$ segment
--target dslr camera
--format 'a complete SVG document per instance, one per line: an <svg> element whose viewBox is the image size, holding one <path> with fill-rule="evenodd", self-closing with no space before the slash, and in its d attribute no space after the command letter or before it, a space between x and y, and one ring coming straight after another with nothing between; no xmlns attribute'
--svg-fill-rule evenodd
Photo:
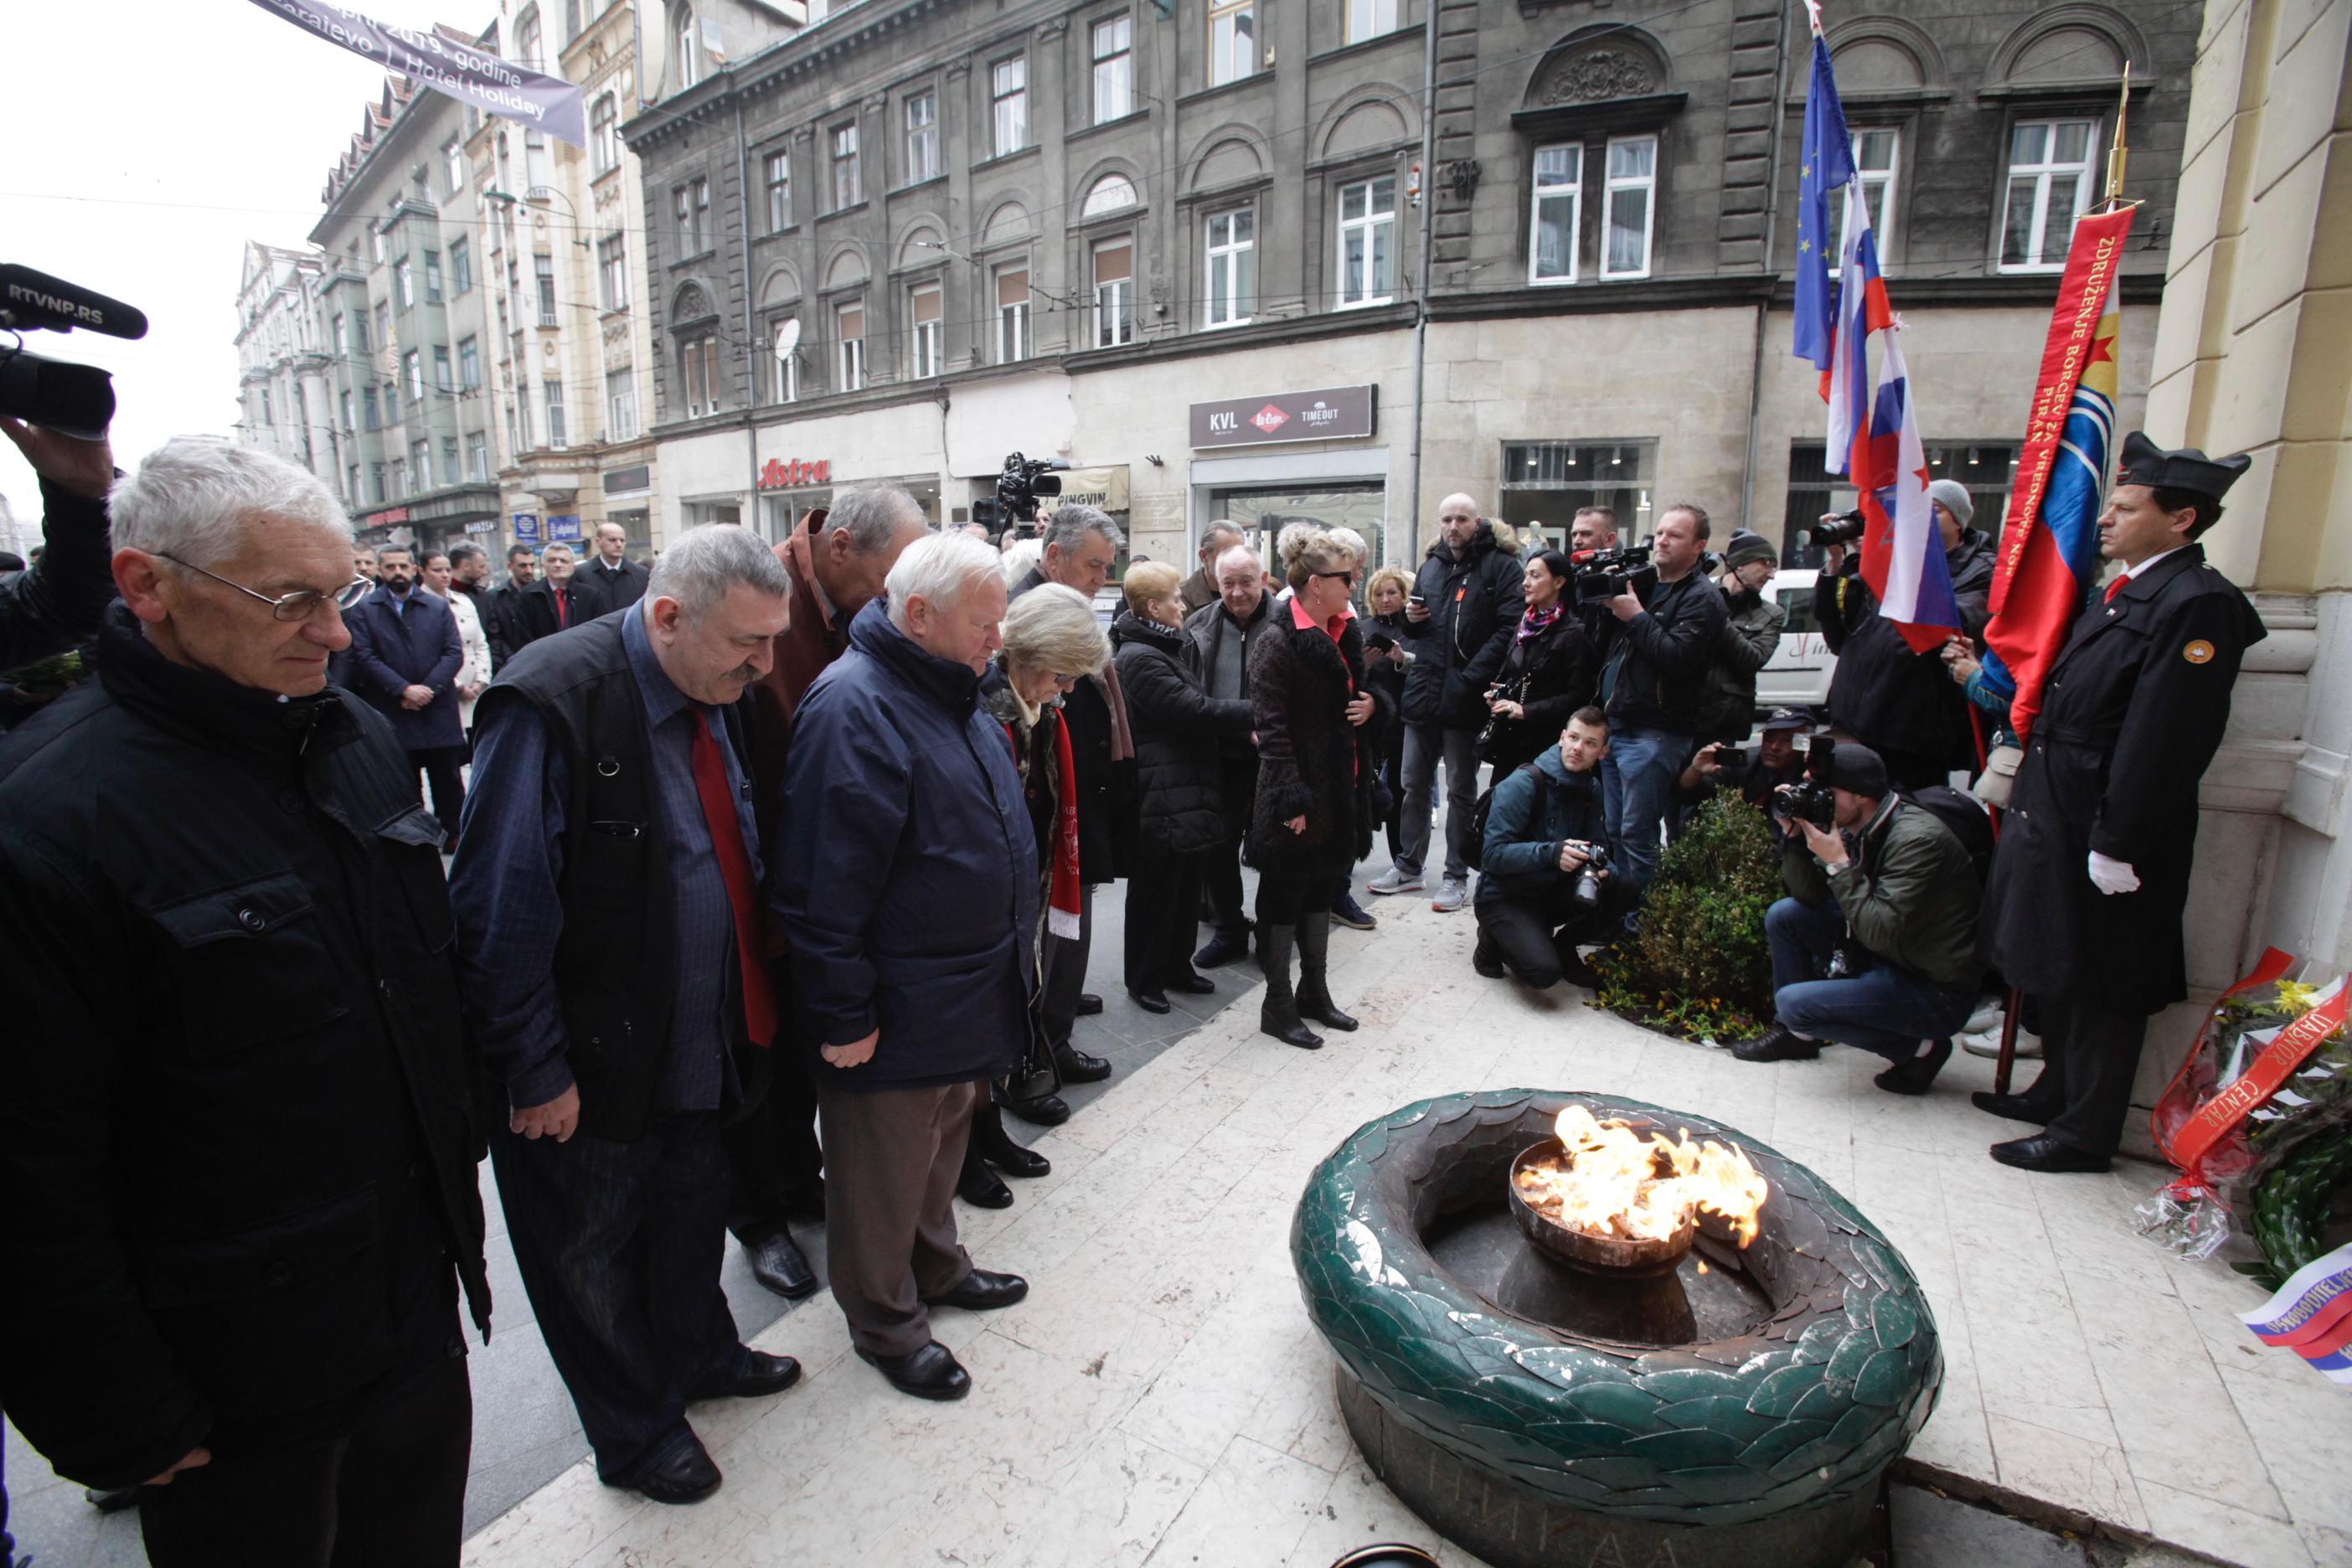
<svg viewBox="0 0 2352 1568"><path fill-rule="evenodd" d="M1592 911L1600 909L1603 895L1603 887L1600 874L1608 868L1610 857L1606 844L1595 842L1582 846L1589 858L1580 868L1571 894L1575 906L1580 910Z"/></svg>
<svg viewBox="0 0 2352 1568"><path fill-rule="evenodd" d="M1791 821L1803 820L1826 832L1834 825L1835 799L1828 776L1834 753L1834 738L1828 736L1816 736L1810 742L1805 776L1796 784L1783 787L1777 795L1776 810Z"/></svg>
<svg viewBox="0 0 2352 1568"><path fill-rule="evenodd" d="M1867 528L1863 511L1857 508L1837 515L1832 521L1811 525L1806 531L1809 542L1817 548L1851 543L1860 540Z"/></svg>
<svg viewBox="0 0 2352 1568"><path fill-rule="evenodd" d="M25 351L19 342L0 348L0 413L79 439L94 440L104 437L117 405L109 373L98 367L49 359ZM110 298L21 266L0 265L0 328L17 334L37 330L68 331L79 328L130 340L143 337L148 325L142 312Z"/></svg>
<svg viewBox="0 0 2352 1568"><path fill-rule="evenodd" d="M1656 571L1651 563L1651 546L1641 543L1605 551L1589 550L1576 552L1570 556L1579 604L1595 602L1615 597L1629 591L1641 596L1656 584Z"/></svg>

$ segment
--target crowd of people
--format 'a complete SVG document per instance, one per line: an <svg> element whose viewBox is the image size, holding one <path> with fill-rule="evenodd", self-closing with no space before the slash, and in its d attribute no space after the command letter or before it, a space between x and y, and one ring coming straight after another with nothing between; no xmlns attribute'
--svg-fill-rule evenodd
<svg viewBox="0 0 2352 1568"><path fill-rule="evenodd" d="M1824 573L1815 614L1842 657L1826 718L1776 711L1751 746L1756 676L1781 631L1771 546L1682 503L1660 513L1645 572L1609 578L1621 521L1588 507L1560 552L1448 496L1423 560L1374 571L1362 536L1301 521L1258 543L1229 521L1205 531L1196 572L1130 561L1108 628L1095 608L1127 544L1112 517L1079 504L1039 515L1031 552L928 522L903 490L842 490L773 546L731 523L677 533L648 570L607 523L584 564L563 544L510 552L497 586L481 548L354 550L348 519L312 475L249 447L184 437L116 477L105 449L8 429L42 473L52 536L43 577L0 583L5 657L37 658L96 633L90 679L0 741L0 914L17 942L16 1048L0 1054L0 1188L18 1251L0 1308L0 1400L58 1470L96 1489L138 1489L153 1563L328 1562L356 1538L394 1562L456 1561L471 1428L463 1321L490 1328L478 1161L489 1159L524 1291L608 1485L688 1503L722 1484L688 1406L783 1393L801 1368L742 1344L719 1278L730 1230L765 1288L797 1300L819 1286L793 1227L824 1225L825 1275L859 1357L907 1395L951 1401L972 1385L930 1313L1019 1302L1027 1282L977 1265L959 1238L954 1201L1000 1207L1049 1163L1010 1130L1069 1119L1066 1088L1113 1073L1080 1046L1097 889L1124 880L1124 990L1151 1014L1254 956L1264 1034L1306 1050L1358 1026L1331 986L1331 926L1371 924L1352 881L1384 831L1391 856L1371 895L1427 890L1437 912L1472 909L1471 963L1534 986L1595 983L1591 949L1627 939L1667 837L1711 791L1732 788L1772 811L1790 890L1768 920L1779 1017L1744 1059L1799 1058L1838 1042L1886 1055L1885 1088L1924 1092L1994 967L2032 997L2050 1054L2039 1084L1987 1108L2048 1127L1995 1155L2037 1170L2105 1167L2147 1013L2176 996L2194 793L2256 621L2195 545L2238 468L2133 442L2102 536L2126 572L2057 662L1990 880L1956 814L1989 555L1958 486L1937 490L1968 626L1951 648L1913 653L1851 570ZM1432 848L1439 766L1447 799L1443 859Z"/></svg>

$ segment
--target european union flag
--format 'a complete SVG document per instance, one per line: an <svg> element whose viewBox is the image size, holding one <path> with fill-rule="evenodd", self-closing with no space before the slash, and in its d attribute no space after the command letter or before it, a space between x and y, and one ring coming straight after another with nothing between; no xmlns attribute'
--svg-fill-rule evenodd
<svg viewBox="0 0 2352 1568"><path fill-rule="evenodd" d="M1839 238L1829 232L1830 192L1847 186L1854 178L1851 142L1824 39L1815 37L1804 121L1799 198L1799 255L1797 259L1792 352L1825 372L1831 367L1835 310L1829 253Z"/></svg>

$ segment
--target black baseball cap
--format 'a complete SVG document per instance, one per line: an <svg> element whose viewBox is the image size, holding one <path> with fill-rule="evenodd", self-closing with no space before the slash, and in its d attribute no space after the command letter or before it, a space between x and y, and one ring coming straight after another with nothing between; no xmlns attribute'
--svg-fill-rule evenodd
<svg viewBox="0 0 2352 1568"><path fill-rule="evenodd" d="M1812 728L1813 721L1811 715L1800 709L1783 707L1772 710L1761 727L1762 732L1809 731Z"/></svg>

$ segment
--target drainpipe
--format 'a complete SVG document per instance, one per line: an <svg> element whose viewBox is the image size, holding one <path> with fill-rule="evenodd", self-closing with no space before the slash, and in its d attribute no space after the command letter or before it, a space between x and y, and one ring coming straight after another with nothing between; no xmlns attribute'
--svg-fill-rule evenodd
<svg viewBox="0 0 2352 1568"><path fill-rule="evenodd" d="M1421 162L1421 218L1416 289L1416 313L1412 360L1412 418L1406 526L1407 549L1403 560L1409 569L1419 555L1418 500L1422 489L1423 396L1436 179L1433 163L1438 26L1438 15L1443 0L1425 0L1428 8L1424 29L1423 96L1423 132Z"/></svg>
<svg viewBox="0 0 2352 1568"><path fill-rule="evenodd" d="M1774 263L1778 207L1778 188L1784 127L1783 100L1787 77L1789 19L1784 6L1776 53L1776 67L1771 100L1771 142L1769 154L1763 251L1764 291L1758 302L1751 355L1750 393L1743 477L1742 523L1754 531L1754 498L1761 397L1761 374L1770 300L1774 289Z"/></svg>
<svg viewBox="0 0 2352 1568"><path fill-rule="evenodd" d="M738 196L741 210L740 251L742 261L742 310L746 370L744 409L748 479L746 524L760 532L757 508L759 497L755 420L759 363L754 313L752 266L749 228L750 216L747 157L740 89L732 89L738 170Z"/></svg>

